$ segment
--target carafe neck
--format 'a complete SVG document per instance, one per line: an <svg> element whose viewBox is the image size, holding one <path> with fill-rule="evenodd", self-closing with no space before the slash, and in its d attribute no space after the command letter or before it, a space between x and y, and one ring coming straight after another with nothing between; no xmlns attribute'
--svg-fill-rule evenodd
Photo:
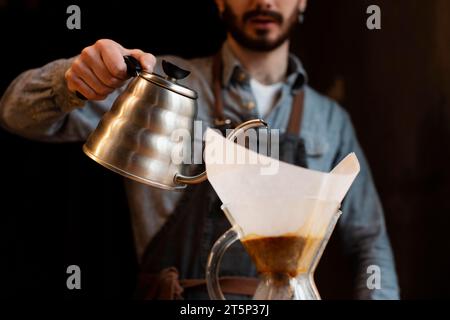
<svg viewBox="0 0 450 320"><path fill-rule="evenodd" d="M320 296L314 282L313 273L303 273L293 277L288 274L264 274L260 275L261 281L254 295L254 299L259 300L321 300Z"/></svg>

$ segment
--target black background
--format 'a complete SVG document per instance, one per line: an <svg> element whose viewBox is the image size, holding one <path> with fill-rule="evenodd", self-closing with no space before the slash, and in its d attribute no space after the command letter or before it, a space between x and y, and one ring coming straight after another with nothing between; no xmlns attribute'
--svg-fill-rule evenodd
<svg viewBox="0 0 450 320"><path fill-rule="evenodd" d="M449 258L450 241L446 238L450 224L449 138L450 134L450 16L449 2L445 0L356 1L352 0L329 1L313 0L309 4L304 23L294 34L292 50L300 56L308 72L311 86L337 99L351 114L358 136L367 156L386 211L386 219L396 258L403 298L448 298L450 294ZM0 182L0 294L5 296L62 297L66 298L129 297L134 287L137 268L129 215L121 178L97 165L82 154L81 143L61 144L47 144L25 140L0 129ZM0 0L0 38L2 42L0 56L0 95L20 72L39 66L58 58L74 56L100 38L112 38L128 48L136 47L157 54L171 53L189 57L211 54L218 49L225 36L212 0L170 1L98 1ZM323 258L316 277L323 298L351 298L351 280L346 259L339 253L339 243L335 234ZM66 267L71 264L80 265L82 272L82 291L68 291L65 285ZM376 3L382 8L382 30L370 31L366 28L366 7ZM76 3L81 7L82 30L66 29L66 7Z"/></svg>

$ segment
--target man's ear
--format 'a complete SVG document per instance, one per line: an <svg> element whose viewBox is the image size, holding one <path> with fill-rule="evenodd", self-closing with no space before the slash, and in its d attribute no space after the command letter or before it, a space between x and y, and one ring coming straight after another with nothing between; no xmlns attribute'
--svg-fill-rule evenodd
<svg viewBox="0 0 450 320"><path fill-rule="evenodd" d="M303 13L304 12L305 12L307 5L307 1L309 0L299 0L299 11ZM220 0L216 0L216 2L218 1Z"/></svg>
<svg viewBox="0 0 450 320"><path fill-rule="evenodd" d="M224 0L215 0L215 2L218 8L220 14L221 13L224 11L225 7Z"/></svg>

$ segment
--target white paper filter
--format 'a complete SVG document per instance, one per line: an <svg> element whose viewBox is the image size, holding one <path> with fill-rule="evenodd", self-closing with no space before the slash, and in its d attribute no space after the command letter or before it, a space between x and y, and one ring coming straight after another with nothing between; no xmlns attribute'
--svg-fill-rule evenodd
<svg viewBox="0 0 450 320"><path fill-rule="evenodd" d="M289 233L295 233L319 237L323 235L333 214L337 211L344 197L359 171L359 163L355 154L351 153L340 162L330 173L326 173L295 166L257 153L226 139L209 128L206 133L205 161L208 179L223 203L227 208L232 217L234 223L240 227L244 235L269 236L277 236ZM264 174L271 171L273 174Z"/></svg>

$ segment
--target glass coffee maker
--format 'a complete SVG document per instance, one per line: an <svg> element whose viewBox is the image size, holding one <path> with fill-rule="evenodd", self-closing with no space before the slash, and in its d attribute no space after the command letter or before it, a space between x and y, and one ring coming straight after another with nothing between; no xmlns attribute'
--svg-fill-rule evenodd
<svg viewBox="0 0 450 320"><path fill-rule="evenodd" d="M314 281L314 272L331 235L340 216L340 204L360 170L359 163L354 153L349 154L335 167L329 172L321 172L289 164L257 153L224 138L210 130L206 134L205 161L209 180L223 204L222 209L232 227L219 238L213 246L209 255L206 270L206 279L208 292L211 299L224 299L218 280L221 260L225 251L235 242L240 240L255 265L260 277L260 281L253 298L260 300L268 299L281 300L287 299L302 300L321 299Z"/></svg>
<svg viewBox="0 0 450 320"><path fill-rule="evenodd" d="M210 253L207 266L206 276L208 292L211 299L225 299L218 280L221 259L226 250L236 241L240 240L250 256L259 274L260 282L252 299L261 300L319 300L320 296L314 281L314 272L337 222L341 214L339 210L339 203L322 201L313 199L302 199L296 207L300 210L289 210L283 214L278 211L270 212L270 210L262 213L255 225L249 226L249 220L238 213L250 210L251 203L246 204L247 208L239 210L239 205L222 205L222 209L233 226L216 241Z"/></svg>

